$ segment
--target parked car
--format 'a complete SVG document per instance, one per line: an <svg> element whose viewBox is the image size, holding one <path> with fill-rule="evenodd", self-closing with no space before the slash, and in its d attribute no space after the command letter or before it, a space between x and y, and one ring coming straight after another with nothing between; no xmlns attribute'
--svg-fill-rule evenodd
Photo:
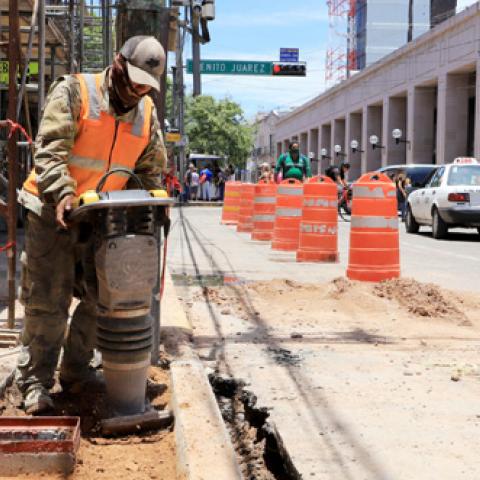
<svg viewBox="0 0 480 480"><path fill-rule="evenodd" d="M421 225L432 226L433 237L438 239L446 236L449 228L457 227L476 228L480 232L480 166L476 159L468 157L457 158L452 164L440 165L425 187L410 194L407 200L407 208L405 224L408 233L417 233Z"/></svg>
<svg viewBox="0 0 480 480"><path fill-rule="evenodd" d="M387 175L393 180L400 172L410 179L411 183L409 191L413 191L419 188L423 188L429 180L439 165L429 164L405 164L401 165L392 165L380 168L378 171Z"/></svg>

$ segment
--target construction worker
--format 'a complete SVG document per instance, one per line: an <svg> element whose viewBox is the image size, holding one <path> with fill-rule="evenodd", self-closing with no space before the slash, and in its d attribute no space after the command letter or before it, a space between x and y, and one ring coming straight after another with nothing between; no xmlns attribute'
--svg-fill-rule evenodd
<svg viewBox="0 0 480 480"><path fill-rule="evenodd" d="M296 179L301 181L312 176L310 165L310 160L305 156L300 153L299 145L298 142L294 142L289 145L289 150L287 153L280 155L275 168L275 177L277 178L281 170L282 174L282 180L291 179Z"/></svg>
<svg viewBox="0 0 480 480"><path fill-rule="evenodd" d="M62 76L51 86L36 140L35 166L19 194L19 200L27 210L26 245L21 257L22 265L21 299L25 307L24 325L21 339L22 347L17 366L16 381L24 396L24 406L28 414L38 414L54 406L48 391L54 386L54 375L62 345L63 355L59 378L64 391L75 391L98 382L96 371L89 367L95 343L96 319L96 279L91 242L81 242L82 232L76 227L69 225L67 215L75 198L87 190L95 189L103 175L116 167L123 167L137 174L146 189L161 188L161 175L166 163L166 152L153 101L146 95L151 89L160 90L159 80L165 65L165 51L154 37L136 36L126 42L110 67L101 73ZM121 171L108 176L103 191L130 188L129 176ZM67 321L74 291L80 301L73 314L67 335Z"/></svg>

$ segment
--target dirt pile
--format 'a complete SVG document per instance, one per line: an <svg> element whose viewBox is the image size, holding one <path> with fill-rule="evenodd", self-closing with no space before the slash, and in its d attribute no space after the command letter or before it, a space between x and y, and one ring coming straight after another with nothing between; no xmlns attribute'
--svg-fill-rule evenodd
<svg viewBox="0 0 480 480"><path fill-rule="evenodd" d="M105 392L84 391L70 395L54 390L53 396L56 408L48 415L61 416L81 416L81 443L77 458L77 463L74 473L69 477L73 480L117 480L126 474L130 480L170 479L176 478L176 457L174 431L144 432L134 435L109 438L100 437L99 421L112 415ZM149 375L147 395L152 405L159 410L165 409L170 400L169 373L159 368L152 368ZM25 412L22 408L22 396L15 384L6 389L4 398L0 400L0 416L24 416ZM45 479L59 477L43 475Z"/></svg>
<svg viewBox="0 0 480 480"><path fill-rule="evenodd" d="M372 290L375 295L381 298L395 301L409 312L417 316L431 318L443 318L466 319L464 312L462 310L461 300L452 293L448 292L433 284L425 284L412 279L395 279L382 282L373 286Z"/></svg>

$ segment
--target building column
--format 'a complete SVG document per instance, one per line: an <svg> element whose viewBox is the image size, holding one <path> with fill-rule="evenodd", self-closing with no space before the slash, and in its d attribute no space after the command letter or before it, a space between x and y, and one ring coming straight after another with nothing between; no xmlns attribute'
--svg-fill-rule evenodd
<svg viewBox="0 0 480 480"><path fill-rule="evenodd" d="M311 161L312 175L318 173L319 159L319 148L318 150L319 142L319 128L314 128L309 131L309 141L308 154L313 153L313 158Z"/></svg>
<svg viewBox="0 0 480 480"><path fill-rule="evenodd" d="M362 112L356 112L348 114L347 123L347 127L346 146L348 153L347 159L351 166L349 174L349 179L356 179L361 175L362 169L362 155L361 150L365 150L365 146L362 139ZM350 147L351 140L356 140L359 144L359 148L354 154Z"/></svg>
<svg viewBox="0 0 480 480"><path fill-rule="evenodd" d="M361 175L367 172L367 157L370 147L367 121L368 117L368 107L364 105L362 112L362 133L361 146L363 151L361 155L361 170L360 175Z"/></svg>
<svg viewBox="0 0 480 480"><path fill-rule="evenodd" d="M443 164L452 162L457 157L467 155L468 121L469 81L469 74L446 74L439 78L438 96L437 135L437 163Z"/></svg>
<svg viewBox="0 0 480 480"><path fill-rule="evenodd" d="M373 171L381 167L382 161L382 149L380 148L373 149L369 141L370 135L376 135L379 139L379 144L383 144L382 132L383 110L382 106L367 106L364 110L364 141L362 142L364 146L366 162L365 163L365 171L362 166L362 173L369 171Z"/></svg>
<svg viewBox="0 0 480 480"><path fill-rule="evenodd" d="M341 155L337 157L334 149L335 145L340 145L344 154L345 152L345 119L337 119L333 121L332 138L331 148L332 152L331 156L332 156L334 164L338 164L344 160L344 157Z"/></svg>
<svg viewBox="0 0 480 480"><path fill-rule="evenodd" d="M278 160L278 158L282 153L282 142L277 142L276 147L276 157Z"/></svg>
<svg viewBox="0 0 480 480"><path fill-rule="evenodd" d="M434 163L435 156L438 152L436 148L435 121L435 108L437 104L437 90L434 85L430 87L413 87L409 90L408 99L407 139L410 143L407 149L407 163L424 163L429 164ZM436 118L440 118L441 107L439 102L437 109L439 113ZM438 90L440 91L440 78Z"/></svg>
<svg viewBox="0 0 480 480"><path fill-rule="evenodd" d="M328 152L328 156L332 157L331 138L331 129L332 131L331 123L329 123L321 126L321 146L320 150L325 148ZM331 160L326 159L322 161L320 153L320 159L322 163L321 166L321 171L324 172L327 166L331 164Z"/></svg>
<svg viewBox="0 0 480 480"><path fill-rule="evenodd" d="M308 155L308 144L309 146L308 132L304 132L299 135L300 143L299 145L301 154L309 156Z"/></svg>
<svg viewBox="0 0 480 480"><path fill-rule="evenodd" d="M476 74L475 97L476 95L475 104L475 117L474 121L475 126L474 129L475 133L474 146L474 154L476 158L480 161L480 59L478 59L476 67Z"/></svg>
<svg viewBox="0 0 480 480"><path fill-rule="evenodd" d="M408 144L404 142L396 143L392 136L392 131L399 128L402 132L402 140L407 139L407 134L406 130L407 124L406 98L402 97L387 97L384 102L384 129L383 136L385 148L384 150L385 156L385 163L382 162L382 166L401 164L406 163L406 147Z"/></svg>

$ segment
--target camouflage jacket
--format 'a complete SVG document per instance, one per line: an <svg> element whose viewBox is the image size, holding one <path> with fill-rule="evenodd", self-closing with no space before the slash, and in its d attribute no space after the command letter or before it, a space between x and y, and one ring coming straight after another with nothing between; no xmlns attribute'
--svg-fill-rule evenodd
<svg viewBox="0 0 480 480"><path fill-rule="evenodd" d="M54 207L62 197L68 194L74 194L76 189L76 182L70 175L68 167L68 161L77 135L81 106L80 84L77 78L73 76L63 76L56 80L51 87L45 105L35 144L35 154L34 161L40 199L23 189L19 195L19 201L27 208L40 215L45 206ZM155 108L152 115L150 141L137 162L134 171L141 179L146 189L161 188L161 174L165 171L167 155ZM131 122L136 113L136 108L122 116L115 115L109 103L108 96L108 84L109 78L108 69L103 72L101 109L114 116L118 121Z"/></svg>

